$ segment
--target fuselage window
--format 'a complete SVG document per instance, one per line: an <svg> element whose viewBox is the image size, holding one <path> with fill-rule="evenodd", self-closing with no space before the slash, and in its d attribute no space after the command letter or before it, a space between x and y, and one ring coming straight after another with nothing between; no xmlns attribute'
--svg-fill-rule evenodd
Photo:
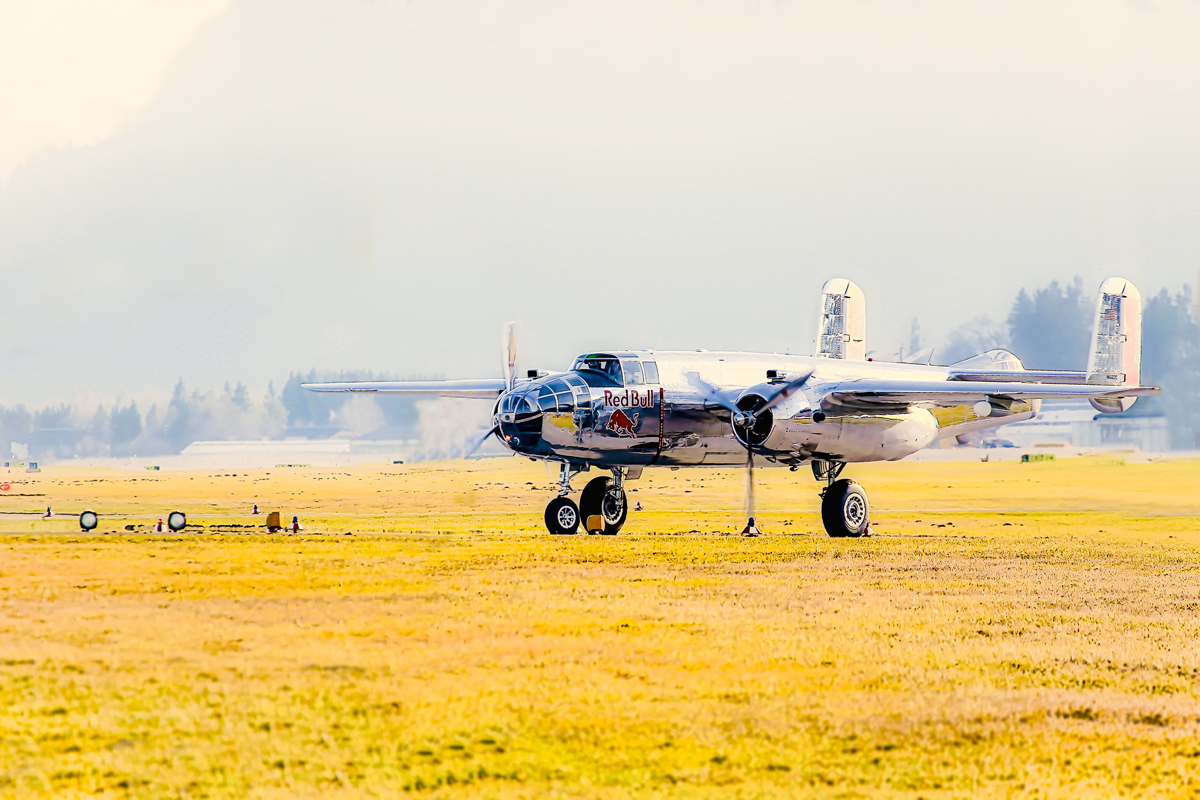
<svg viewBox="0 0 1200 800"><path fill-rule="evenodd" d="M645 383L650 384L657 385L660 381L658 370L656 362L643 362L642 364L645 375Z"/></svg>
<svg viewBox="0 0 1200 800"><path fill-rule="evenodd" d="M631 386L642 385L644 382L642 370L640 362L634 361L622 361L621 364L624 374L624 386Z"/></svg>

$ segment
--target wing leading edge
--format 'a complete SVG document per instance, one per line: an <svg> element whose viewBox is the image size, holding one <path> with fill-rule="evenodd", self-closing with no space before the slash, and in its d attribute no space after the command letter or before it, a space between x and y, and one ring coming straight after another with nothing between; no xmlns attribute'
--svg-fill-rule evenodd
<svg viewBox="0 0 1200 800"><path fill-rule="evenodd" d="M321 383L302 384L302 388L310 391L322 392L378 393L433 396L472 399L496 399L506 388L506 381L502 379L478 379L474 380L430 381L383 381L361 382Z"/></svg>
<svg viewBox="0 0 1200 800"><path fill-rule="evenodd" d="M852 406L957 406L995 398L1023 400L1065 398L1098 399L1114 399L1155 395L1160 393L1159 387L1137 386L1086 385L953 380L932 382L915 382L888 380L859 379L841 382L828 389L823 401L832 404Z"/></svg>

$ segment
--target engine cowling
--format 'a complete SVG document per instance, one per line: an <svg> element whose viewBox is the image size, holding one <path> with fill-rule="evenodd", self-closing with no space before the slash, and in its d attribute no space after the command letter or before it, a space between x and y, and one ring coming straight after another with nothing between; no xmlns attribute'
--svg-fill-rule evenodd
<svg viewBox="0 0 1200 800"><path fill-rule="evenodd" d="M744 393L734 405L744 413L732 415L731 419L734 435L742 444L755 447L762 446L769 438L774 426L774 417L771 410L760 410L768 403L765 398L755 393Z"/></svg>
<svg viewBox="0 0 1200 800"><path fill-rule="evenodd" d="M792 444L779 423L788 420L811 407L803 392L796 392L770 409L762 410L767 403L767 398L776 396L780 387L778 383L767 382L747 389L736 400L735 405L742 413L732 415L731 419L734 436L741 444L769 452L780 449L791 452Z"/></svg>

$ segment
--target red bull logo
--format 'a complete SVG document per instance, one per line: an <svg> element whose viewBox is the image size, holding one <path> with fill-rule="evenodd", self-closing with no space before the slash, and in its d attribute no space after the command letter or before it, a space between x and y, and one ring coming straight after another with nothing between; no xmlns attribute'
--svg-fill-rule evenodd
<svg viewBox="0 0 1200 800"><path fill-rule="evenodd" d="M628 389L622 392L615 392L605 389L603 403L608 406L623 408L652 408L655 404L655 394L653 390L640 391Z"/></svg>
<svg viewBox="0 0 1200 800"><path fill-rule="evenodd" d="M631 415L627 414L618 407L613 412L605 427L607 430L612 432L619 436L635 437L635 430L639 416L636 412Z"/></svg>

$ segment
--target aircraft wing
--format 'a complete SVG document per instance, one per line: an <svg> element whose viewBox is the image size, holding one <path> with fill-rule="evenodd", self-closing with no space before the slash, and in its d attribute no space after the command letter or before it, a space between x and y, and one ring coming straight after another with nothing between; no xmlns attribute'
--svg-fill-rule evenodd
<svg viewBox="0 0 1200 800"><path fill-rule="evenodd" d="M480 379L475 380L425 381L381 381L301 384L304 389L316 392L352 392L418 395L476 399L495 399L506 389L505 379Z"/></svg>
<svg viewBox="0 0 1200 800"><path fill-rule="evenodd" d="M862 379L839 382L828 389L823 402L839 405L867 407L890 406L960 406L994 398L1018 400L1081 398L1112 399L1155 395L1161 392L1158 387L1138 386L1087 385L953 380L947 381L913 381Z"/></svg>

